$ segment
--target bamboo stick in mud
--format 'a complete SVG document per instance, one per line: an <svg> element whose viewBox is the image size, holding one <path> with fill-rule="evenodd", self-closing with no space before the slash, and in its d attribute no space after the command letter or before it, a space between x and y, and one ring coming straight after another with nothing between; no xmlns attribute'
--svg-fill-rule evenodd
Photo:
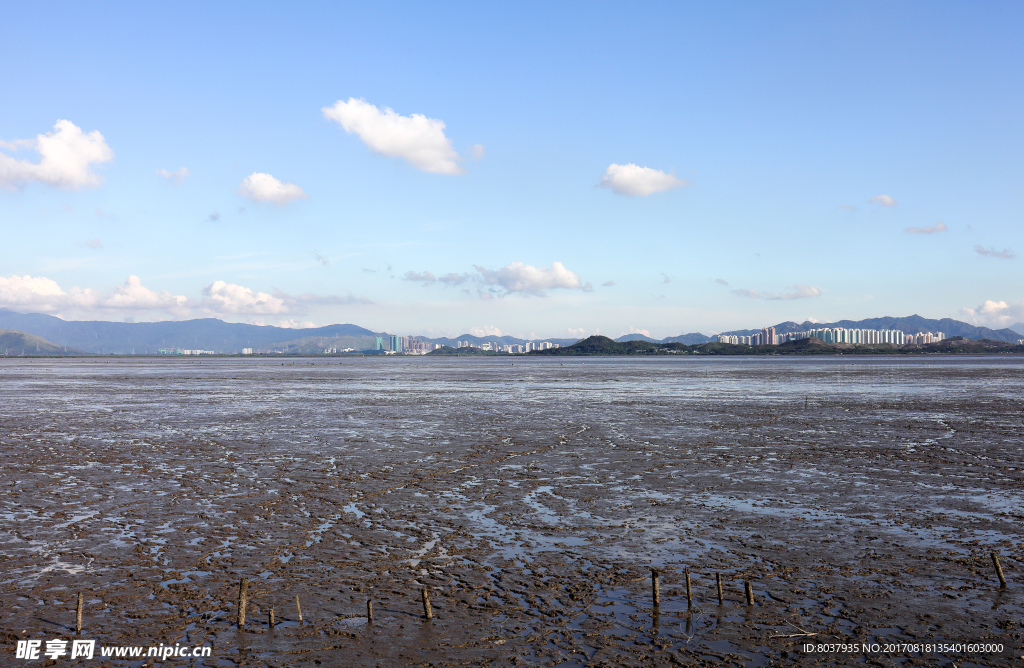
<svg viewBox="0 0 1024 668"><path fill-rule="evenodd" d="M84 603L83 598L83 593L79 591L77 599L76 624L76 635L80 635L82 633L83 621L83 607Z"/></svg>
<svg viewBox="0 0 1024 668"><path fill-rule="evenodd" d="M239 587L237 609L237 629L244 629L245 621L245 614L247 603L247 596L248 582L246 578L242 578L239 582Z"/></svg>
<svg viewBox="0 0 1024 668"><path fill-rule="evenodd" d="M433 616L430 602L428 588L424 587L422 590L422 599L425 619L431 620Z"/></svg>
<svg viewBox="0 0 1024 668"><path fill-rule="evenodd" d="M997 575L999 579L999 589L1006 589L1007 585L1007 579L1002 576L1002 568L999 564L999 555L992 551L992 564L995 568L995 575Z"/></svg>
<svg viewBox="0 0 1024 668"><path fill-rule="evenodd" d="M268 614L269 628L272 629L274 628L275 624L274 608L270 607Z"/></svg>
<svg viewBox="0 0 1024 668"><path fill-rule="evenodd" d="M298 594L295 599L297 610L299 623L303 626L303 619L302 614L301 607Z"/></svg>
<svg viewBox="0 0 1024 668"><path fill-rule="evenodd" d="M373 605L372 600L367 600L367 618L368 622L373 622Z"/></svg>
<svg viewBox="0 0 1024 668"><path fill-rule="evenodd" d="M653 602L653 606L657 609L660 605L659 570L651 569L652 596Z"/></svg>
<svg viewBox="0 0 1024 668"><path fill-rule="evenodd" d="M720 573L716 573L717 592L718 596L718 602L720 606L723 605L724 601L722 582Z"/></svg>
<svg viewBox="0 0 1024 668"><path fill-rule="evenodd" d="M691 579L691 573L686 569L685 576L687 604L688 609L692 607Z"/></svg>
<svg viewBox="0 0 1024 668"><path fill-rule="evenodd" d="M745 587L746 599L748 606L754 606L754 601L752 587L749 581L744 582Z"/></svg>

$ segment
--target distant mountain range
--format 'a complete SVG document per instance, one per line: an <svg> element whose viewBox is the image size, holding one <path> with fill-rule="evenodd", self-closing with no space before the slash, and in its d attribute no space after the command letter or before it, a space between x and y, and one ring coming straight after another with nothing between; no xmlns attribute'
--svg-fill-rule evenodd
<svg viewBox="0 0 1024 668"><path fill-rule="evenodd" d="M979 327L948 318L942 319L929 319L916 315L904 317L886 317L874 318L857 321L843 320L832 323L818 323L807 321L800 323L789 321L774 325L776 332L780 334L807 331L812 329L831 328L897 330L910 334L921 332L942 332L947 338L959 336L975 340L985 339L1015 343L1024 336L1024 324L1013 325L1015 327L996 330L984 327ZM625 335L614 340L620 342L640 340L656 343L665 343L678 342L692 345L714 341L718 338L694 333L658 340L638 334ZM759 328L721 332L729 335L748 336L762 330Z"/></svg>
<svg viewBox="0 0 1024 668"><path fill-rule="evenodd" d="M315 328L296 329L225 322L218 319L134 323L99 321L67 321L46 314L20 313L0 308L0 328L33 335L42 339L26 339L22 342L29 347L40 346L39 352L55 353L64 348L99 354L156 354L160 348L209 350L219 353L239 353L243 348L297 354L316 354L327 348L365 350L373 348L376 336L390 336L351 324L338 324ZM1014 325L1019 331L1008 329L993 330L950 319L934 320L915 315L901 318L884 317L857 321L844 320L833 323L786 322L775 325L777 333L785 333L825 327L880 329L898 329L908 333L923 331L941 331L947 336L1015 342L1024 336L1024 324ZM465 334L458 337L418 337L428 342L456 347L459 341L467 341L475 346L489 341L501 344L524 344L531 340L507 336L477 336ZM630 334L617 338L618 342L640 341L694 345L710 342L715 338L698 333L690 333L658 340L639 334ZM533 339L533 341L549 341L564 346L573 345L578 339ZM749 335L759 330L733 330L725 334ZM54 350L44 350L44 344L54 346Z"/></svg>

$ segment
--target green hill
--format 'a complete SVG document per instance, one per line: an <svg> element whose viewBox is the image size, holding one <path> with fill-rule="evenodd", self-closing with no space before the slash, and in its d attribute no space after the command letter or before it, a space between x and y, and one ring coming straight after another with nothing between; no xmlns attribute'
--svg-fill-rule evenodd
<svg viewBox="0 0 1024 668"><path fill-rule="evenodd" d="M55 344L38 336L15 330L0 329L0 354L7 356L42 355L87 354L81 350Z"/></svg>

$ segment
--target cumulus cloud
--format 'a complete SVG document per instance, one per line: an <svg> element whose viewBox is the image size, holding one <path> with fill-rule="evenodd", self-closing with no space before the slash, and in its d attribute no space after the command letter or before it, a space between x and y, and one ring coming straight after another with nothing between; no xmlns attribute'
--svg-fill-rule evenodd
<svg viewBox="0 0 1024 668"><path fill-rule="evenodd" d="M878 195L871 198L867 201L871 204L878 204L882 206L888 207L892 207L897 205L898 203L895 199L888 195Z"/></svg>
<svg viewBox="0 0 1024 668"><path fill-rule="evenodd" d="M117 310L160 310L169 312L176 315L184 315L188 313L189 301L187 297L180 295L174 295L166 290L158 292L143 286L138 276L130 275L125 282L115 288L114 293L104 298L100 302L101 307Z"/></svg>
<svg viewBox="0 0 1024 668"><path fill-rule="evenodd" d="M271 202L279 206L298 199L307 199L308 195L298 186L292 183L285 183L267 173L254 172L243 180L239 188L239 193L255 202Z"/></svg>
<svg viewBox="0 0 1024 668"><path fill-rule="evenodd" d="M228 283L222 280L217 280L203 289L204 300L203 307L211 312L218 313L259 315L284 314L291 312L284 297L256 291L240 285Z"/></svg>
<svg viewBox="0 0 1024 668"><path fill-rule="evenodd" d="M965 318L974 324L997 329L1005 328L1024 321L1024 299L1012 305L1002 301L986 300L983 304L975 308L963 308L959 311Z"/></svg>
<svg viewBox="0 0 1024 668"><path fill-rule="evenodd" d="M15 151L22 149L36 150L40 157L39 161L19 160L0 151L0 187L13 189L30 182L37 182L64 189L78 189L100 185L103 179L93 171L93 166L113 160L113 153L100 132L94 131L87 134L69 120L57 120L52 132L38 135L35 139L0 142L0 149Z"/></svg>
<svg viewBox="0 0 1024 668"><path fill-rule="evenodd" d="M66 291L55 281L46 277L14 276L0 278L0 306L31 311L52 313L59 312L89 310L104 312L157 310L179 315L186 314L190 305L187 297L173 294L165 290L158 292L143 286L139 277L132 275L114 289L113 293L105 294L95 290L74 287Z"/></svg>
<svg viewBox="0 0 1024 668"><path fill-rule="evenodd" d="M504 335L498 327L491 325L486 325L482 327L470 327L469 334L479 337L494 336L500 337Z"/></svg>
<svg viewBox="0 0 1024 668"><path fill-rule="evenodd" d="M735 289L730 292L736 295L754 299L779 300L790 300L812 298L818 297L822 294L822 290L816 286L798 284L791 287L790 291L779 294L761 291L745 289Z"/></svg>
<svg viewBox="0 0 1024 668"><path fill-rule="evenodd" d="M621 165L612 163L606 170L599 186L610 189L617 194L631 196L646 196L656 193L688 185L686 181L677 178L673 175L652 168L642 167L632 163Z"/></svg>
<svg viewBox="0 0 1024 668"><path fill-rule="evenodd" d="M628 334L639 334L647 337L651 337L649 329L638 329L631 325L629 328Z"/></svg>
<svg viewBox="0 0 1024 668"><path fill-rule="evenodd" d="M176 185L181 185L190 174L190 171L184 166L175 171L170 171L163 169L156 170L157 174L166 180Z"/></svg>
<svg viewBox="0 0 1024 668"><path fill-rule="evenodd" d="M554 261L550 268L532 266L521 262L513 262L497 270L489 270L479 266L475 266L484 284L502 287L507 294L520 293L543 296L545 290L558 288L581 289L583 286L578 275L568 269L560 262Z"/></svg>
<svg viewBox="0 0 1024 668"><path fill-rule="evenodd" d="M905 228L905 232L913 234L933 234L947 231L947 227L944 223L940 222L932 227L911 227Z"/></svg>
<svg viewBox="0 0 1024 668"><path fill-rule="evenodd" d="M459 164L461 158L453 148L451 140L444 134L445 123L438 119L432 119L418 113L403 117L387 106L382 110L362 99L350 98L346 101L338 100L333 106L321 108L325 117L340 124L346 132L357 135L372 151L388 157L402 158L418 169L436 174L462 174Z"/></svg>
<svg viewBox="0 0 1024 668"><path fill-rule="evenodd" d="M979 245L974 245L974 251L980 255L1002 259L1012 259L1016 257L1016 254L1010 249L996 250L991 247L987 249Z"/></svg>

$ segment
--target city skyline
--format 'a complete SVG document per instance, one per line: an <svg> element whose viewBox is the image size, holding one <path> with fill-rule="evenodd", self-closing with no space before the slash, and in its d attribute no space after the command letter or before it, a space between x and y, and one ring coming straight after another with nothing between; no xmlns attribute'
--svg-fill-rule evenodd
<svg viewBox="0 0 1024 668"><path fill-rule="evenodd" d="M0 307L84 320L141 321L198 318L298 327L351 321L378 331L416 331L426 337L497 336L537 339L639 333L656 339L696 331L711 334L769 322L839 321L913 312L999 329L1024 321L1024 288L1019 280L1024 133L1021 127L1024 6L795 2L784 7L653 4L644 6L586 5L463 8L452 16L421 6L288 8L271 4L157 7L113 3L102 10L69 4L8 8L11 31L0 52L13 67L4 76L10 104L0 109Z"/></svg>

